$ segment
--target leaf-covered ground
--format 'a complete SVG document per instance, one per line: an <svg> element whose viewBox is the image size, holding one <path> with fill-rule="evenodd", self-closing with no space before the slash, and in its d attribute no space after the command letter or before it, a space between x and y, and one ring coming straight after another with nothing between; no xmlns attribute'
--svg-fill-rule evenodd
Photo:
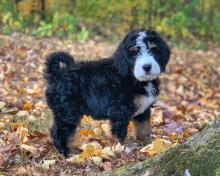
<svg viewBox="0 0 220 176"><path fill-rule="evenodd" d="M198 132L203 126L220 113L220 50L218 48L206 51L194 50L186 50L173 48L169 65L165 74L161 76L162 83L161 93L157 103L153 109L151 120L153 131L152 136L154 140L152 144L144 146L134 138L134 128L131 122L128 129L129 135L124 146L121 145L109 134L110 128L108 121L93 121L90 117L84 116L71 145L74 152L70 158L66 159L56 152L51 143L49 132L52 121L52 116L45 102L44 97L45 84L42 72L46 55L53 51L62 50L69 52L78 60L91 60L110 56L114 49L115 45L94 40L83 43L64 40L52 39L45 38L41 39L25 36L15 34L14 36L0 36L0 174L13 175L96 175L100 172L105 171L109 171L124 164L143 160L153 156L173 146L183 142L194 133Z"/></svg>

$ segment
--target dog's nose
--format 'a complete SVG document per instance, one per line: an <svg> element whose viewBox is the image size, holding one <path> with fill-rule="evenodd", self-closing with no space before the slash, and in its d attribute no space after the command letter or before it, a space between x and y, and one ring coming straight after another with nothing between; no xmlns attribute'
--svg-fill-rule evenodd
<svg viewBox="0 0 220 176"><path fill-rule="evenodd" d="M150 71L152 66L150 65L152 64L147 64L143 65L143 67L144 71L149 72Z"/></svg>

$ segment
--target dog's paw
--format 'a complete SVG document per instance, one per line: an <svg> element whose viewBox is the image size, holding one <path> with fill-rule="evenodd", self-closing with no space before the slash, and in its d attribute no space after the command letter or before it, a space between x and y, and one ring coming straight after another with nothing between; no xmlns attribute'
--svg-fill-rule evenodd
<svg viewBox="0 0 220 176"><path fill-rule="evenodd" d="M152 141L151 136L149 135L142 135L138 134L140 135L136 135L136 139L142 143L142 144L147 145L151 143Z"/></svg>
<svg viewBox="0 0 220 176"><path fill-rule="evenodd" d="M57 141L53 141L53 145L54 145L58 152L64 155L64 157L68 157L69 153L70 153L70 149L66 146L61 144L61 143Z"/></svg>

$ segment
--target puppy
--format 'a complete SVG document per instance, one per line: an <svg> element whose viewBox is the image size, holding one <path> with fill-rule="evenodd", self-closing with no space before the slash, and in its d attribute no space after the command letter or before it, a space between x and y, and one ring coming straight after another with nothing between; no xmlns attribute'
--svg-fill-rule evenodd
<svg viewBox="0 0 220 176"><path fill-rule="evenodd" d="M120 142L123 142L127 134L128 121L132 120L136 127L136 135L138 139L146 143L150 142L150 136L151 130L149 121L150 115L150 107L155 102L156 98L159 94L159 75L164 72L170 56L170 48L157 32L149 30L135 30L128 33L117 48L112 57L97 61L76 63L71 55L63 52L55 52L48 56L46 61L45 78L47 82L46 99L48 105L52 111L54 118L53 125L51 131L52 142L59 152L67 156L69 152L68 143L68 139L75 131L80 122L81 115L89 115L95 119L108 119L111 123L111 132L118 138Z"/></svg>

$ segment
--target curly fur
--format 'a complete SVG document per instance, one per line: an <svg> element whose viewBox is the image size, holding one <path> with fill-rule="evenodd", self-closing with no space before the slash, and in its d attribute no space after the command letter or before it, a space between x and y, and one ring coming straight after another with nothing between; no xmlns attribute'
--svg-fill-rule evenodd
<svg viewBox="0 0 220 176"><path fill-rule="evenodd" d="M67 145L68 139L74 132L80 121L81 115L89 115L96 119L107 119L111 122L112 128L112 134L116 136L122 142L127 135L127 127L130 120L134 120L136 125L141 124L142 128L146 125L147 130L149 127L150 107L159 93L159 79L147 80L141 81L135 77L134 72L135 62L140 55L129 50L133 46L137 47L137 38L141 32L144 32L146 37L143 37L143 41L146 45L147 51L153 57L160 67L163 72L169 59L170 52L168 47L164 40L154 31L136 30L128 33L126 37L122 41L111 58L104 59L97 61L76 63L71 55L63 52L55 52L48 56L46 63L45 75L48 85L46 91L46 100L48 105L52 111L54 118L53 125L51 131L52 140L55 147L67 157L69 150ZM149 129L146 135L138 134L137 135L139 139L147 138L149 141ZM155 48L149 48L148 43L149 41L154 43ZM150 72L146 72L146 75L150 75ZM149 97L153 98L150 101Z"/></svg>

